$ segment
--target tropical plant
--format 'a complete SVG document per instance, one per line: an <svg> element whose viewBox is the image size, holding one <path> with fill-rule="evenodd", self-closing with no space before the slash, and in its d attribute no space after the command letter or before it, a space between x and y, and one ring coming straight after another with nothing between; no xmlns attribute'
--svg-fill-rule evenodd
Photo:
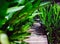
<svg viewBox="0 0 60 44"><path fill-rule="evenodd" d="M33 22L35 22L33 21L33 18L36 14L33 14L34 12L38 7L40 5L40 0L26 0L26 1L25 0L2 0L0 1L0 42L1 44L15 44L14 41L22 41L22 42L25 42L23 41L26 38L26 36L30 35L30 33L27 32L27 30L30 28ZM25 44L25 43L20 43L20 44ZM4 39L3 39L4 38ZM10 42L10 43L9 42ZM11 43L12 42L12 43Z"/></svg>
<svg viewBox="0 0 60 44"><path fill-rule="evenodd" d="M47 5L43 7L43 6L40 6L39 10L42 13L40 14L40 19L43 25L44 24L47 28L46 29L48 31L49 34L48 34L48 41L49 41L49 44L57 44L56 41L54 39L57 39L59 42L60 40L57 39L58 38L58 34L57 33L58 33L58 30L57 29L59 29L60 26L60 23L59 22L60 22L60 15L59 15L60 14L60 5L55 3L54 4ZM55 35L54 34L55 33ZM55 43L54 42L55 41ZM60 31L60 30L59 30ZM59 34L60 35L60 34ZM55 37L54 37L55 36Z"/></svg>

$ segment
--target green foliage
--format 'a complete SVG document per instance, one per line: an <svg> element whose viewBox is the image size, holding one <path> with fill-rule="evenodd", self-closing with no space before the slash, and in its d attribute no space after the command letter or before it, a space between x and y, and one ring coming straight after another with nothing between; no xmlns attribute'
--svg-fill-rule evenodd
<svg viewBox="0 0 60 44"><path fill-rule="evenodd" d="M26 38L26 36L30 35L31 34L27 32L28 30L31 26L34 21L33 20L33 19L36 14L33 14L36 9L37 9L40 4L40 0L34 1L36 0L29 0L31 1L27 0L3 0L1 1L0 2L0 8L1 6L0 11L0 30L4 32L9 36L9 40L11 41L11 40L15 41L16 40L22 40Z"/></svg>
<svg viewBox="0 0 60 44"><path fill-rule="evenodd" d="M6 11L8 7L9 3L4 0L3 0L1 1L0 2L0 12L1 10L0 15L0 20L3 16L3 19L6 15Z"/></svg>
<svg viewBox="0 0 60 44"><path fill-rule="evenodd" d="M56 31L60 26L60 22L59 24L60 20L60 14L59 16L60 12L60 6L58 4L54 3L53 5L51 4L44 7L42 6L40 6L39 11L41 12L40 16L41 22L48 28L46 30L49 32L48 39L51 44L55 44L53 43L53 39L52 35L55 29Z"/></svg>
<svg viewBox="0 0 60 44"><path fill-rule="evenodd" d="M59 24L60 20L60 14L59 16L60 12L60 5L56 4L57 3L51 4L51 1L45 2L46 0L44 2L41 0L1 0L0 3L0 33L4 33L3 32L7 34L9 38L10 41L15 41L19 40L23 42L20 44L25 44L23 40L27 37L25 36L29 36L31 34L27 32L29 28L30 28L34 21L33 18L37 15L41 16L40 17L41 22L48 28L46 30L49 32L48 39L51 44L53 44L53 39L52 35L54 31L55 30L59 28L60 26L60 22ZM60 32L55 32L59 35L58 33ZM58 36L57 38L59 38Z"/></svg>

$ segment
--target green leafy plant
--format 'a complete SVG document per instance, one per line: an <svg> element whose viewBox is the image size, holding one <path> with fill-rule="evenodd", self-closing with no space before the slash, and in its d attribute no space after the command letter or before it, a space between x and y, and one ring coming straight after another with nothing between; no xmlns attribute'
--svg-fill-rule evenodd
<svg viewBox="0 0 60 44"><path fill-rule="evenodd" d="M54 4L47 5L43 7L43 6L40 6L39 10L42 13L40 14L40 19L41 19L41 21L47 27L46 29L50 33L48 34L48 40L50 44L56 44L53 42L54 41L54 37L53 36L54 34L53 34L55 32L55 36L57 34L57 36L59 35L57 33L58 30L57 30L60 27L60 23L59 22L60 22L60 15L59 14L60 14L60 5L59 5L55 3ZM56 37L55 39L57 39ZM56 29L56 32L55 32ZM59 30L60 31L60 30Z"/></svg>
<svg viewBox="0 0 60 44"><path fill-rule="evenodd" d="M2 0L0 1L1 4L0 5L1 8L0 9L1 12L0 12L1 16L0 16L0 38L2 37L2 34L5 34L6 35L6 37L9 37L5 39L10 41L9 41L4 42L5 44L15 44L15 43L13 43L14 41L19 41L19 40L23 42L24 39L26 38L26 36L29 36L31 34L27 32L28 30L31 26L34 21L33 21L33 18L35 16L35 14L33 14L35 10L38 8L39 5L40 5L40 0L38 0L36 1L36 0L27 0L25 1L25 0ZM3 40L4 41L4 39L0 39L1 44L3 44L3 42L1 42ZM22 42L21 44L23 44ZM6 43L6 42L8 42ZM32 14L33 14L33 15ZM4 36L3 36L4 37Z"/></svg>

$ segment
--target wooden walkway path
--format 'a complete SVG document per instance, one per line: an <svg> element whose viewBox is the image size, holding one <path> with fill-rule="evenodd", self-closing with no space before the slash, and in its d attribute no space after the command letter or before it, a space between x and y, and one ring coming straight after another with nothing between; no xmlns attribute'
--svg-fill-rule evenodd
<svg viewBox="0 0 60 44"><path fill-rule="evenodd" d="M30 44L48 44L47 37L46 35L40 34L42 35L37 35L35 29L30 29L29 32L31 32L31 36L28 37L30 38L23 40L29 43ZM38 22L37 25L39 25Z"/></svg>
<svg viewBox="0 0 60 44"><path fill-rule="evenodd" d="M48 44L47 40L46 35L42 35L38 36L33 34L34 35L31 35L28 39L24 40L30 44Z"/></svg>

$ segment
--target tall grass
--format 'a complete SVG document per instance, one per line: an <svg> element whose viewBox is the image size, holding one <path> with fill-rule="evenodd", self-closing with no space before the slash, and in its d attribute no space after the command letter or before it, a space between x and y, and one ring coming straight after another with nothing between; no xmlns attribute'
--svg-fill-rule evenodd
<svg viewBox="0 0 60 44"><path fill-rule="evenodd" d="M43 14L40 14L40 16L41 22L48 28L46 30L49 32L48 37L49 43L52 44L53 44L53 39L52 35L54 30L58 29L60 26L60 22L59 24L60 20L60 5L59 5L55 3L53 4L51 4L44 7L42 6L40 6L39 11Z"/></svg>

